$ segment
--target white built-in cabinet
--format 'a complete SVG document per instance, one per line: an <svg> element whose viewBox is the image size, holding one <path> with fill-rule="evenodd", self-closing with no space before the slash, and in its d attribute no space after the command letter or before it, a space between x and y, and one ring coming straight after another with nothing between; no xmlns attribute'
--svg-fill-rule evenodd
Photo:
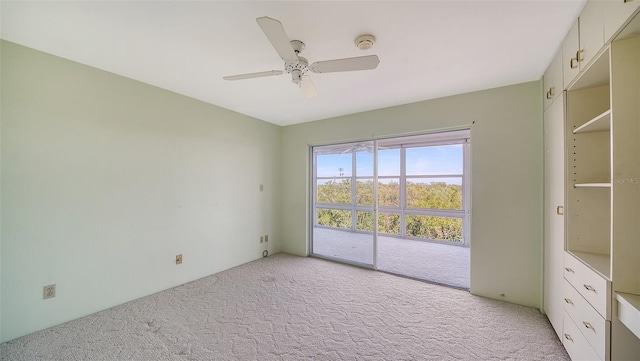
<svg viewBox="0 0 640 361"><path fill-rule="evenodd" d="M579 26L579 46L576 50L580 71L584 71L600 50L604 45L604 19L603 17L604 9L609 3L613 3L616 1L604 1L592 0L587 3L582 12L578 20Z"/></svg>
<svg viewBox="0 0 640 361"><path fill-rule="evenodd" d="M577 19L566 36L562 46L562 57L563 89L566 89L571 82L576 78L580 71L579 66L579 19Z"/></svg>
<svg viewBox="0 0 640 361"><path fill-rule="evenodd" d="M573 360L615 360L640 359L640 14L640 0L592 1L588 3L545 74L544 85L544 223L544 310ZM549 94L550 86L559 82L564 85L553 95ZM557 64L559 55L562 70L558 76Z"/></svg>
<svg viewBox="0 0 640 361"><path fill-rule="evenodd" d="M611 360L640 359L640 180L640 33L632 37L611 43L611 150L612 154L611 197L611 225L612 319ZM640 15L635 26L640 27Z"/></svg>
<svg viewBox="0 0 640 361"><path fill-rule="evenodd" d="M604 38L606 42L610 42L617 33L622 29L622 25L635 13L640 6L640 0L622 0L618 1L612 0L608 0L603 10Z"/></svg>
<svg viewBox="0 0 640 361"><path fill-rule="evenodd" d="M544 297L545 312L559 337L562 337L563 311L563 305L558 301L562 299L562 292L564 281L563 272L564 234L563 206L564 202L564 94L562 90L559 95L544 112L544 162L545 166L544 183L545 193L544 197L545 217L544 242L545 265L544 282L546 290Z"/></svg>
<svg viewBox="0 0 640 361"><path fill-rule="evenodd" d="M548 68L544 75L543 79L544 95L544 109L546 110L557 98L562 92L562 89L564 89L562 71L562 53L558 52L551 64Z"/></svg>
<svg viewBox="0 0 640 361"><path fill-rule="evenodd" d="M604 21L603 14L605 5L609 2L593 0L587 3L580 16L572 26L563 43L563 63L564 89L568 88L581 72L585 71L589 64L604 45Z"/></svg>
<svg viewBox="0 0 640 361"><path fill-rule="evenodd" d="M640 0L591 0L586 5L579 17L572 26L563 43L562 52L562 69L564 77L564 90L575 80L579 73L585 70L605 44L611 42L614 38L624 27L630 18L637 12L640 5Z"/></svg>

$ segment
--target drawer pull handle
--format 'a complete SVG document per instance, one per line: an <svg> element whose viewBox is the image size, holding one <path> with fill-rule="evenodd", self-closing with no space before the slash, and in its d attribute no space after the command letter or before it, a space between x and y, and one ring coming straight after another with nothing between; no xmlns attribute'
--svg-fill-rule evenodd
<svg viewBox="0 0 640 361"><path fill-rule="evenodd" d="M573 341L573 340L570 334L565 333L564 336L567 340L572 341Z"/></svg>
<svg viewBox="0 0 640 361"><path fill-rule="evenodd" d="M584 288L590 291L596 292L595 288L592 287L592 286L585 284L582 286L586 287Z"/></svg>
<svg viewBox="0 0 640 361"><path fill-rule="evenodd" d="M572 304L573 306L573 304L572 300L568 298L564 298L564 299L567 304Z"/></svg>
<svg viewBox="0 0 640 361"><path fill-rule="evenodd" d="M566 271L571 273L575 273L573 269L566 267L565 269Z"/></svg>
<svg viewBox="0 0 640 361"><path fill-rule="evenodd" d="M584 321L583 322L583 323L586 328L594 330L593 326L588 322Z"/></svg>
<svg viewBox="0 0 640 361"><path fill-rule="evenodd" d="M582 56L584 52L584 50L578 50L576 54L577 61L580 62L584 61L584 58Z"/></svg>
<svg viewBox="0 0 640 361"><path fill-rule="evenodd" d="M556 213L557 211L557 215L563 215L563 206L557 206Z"/></svg>

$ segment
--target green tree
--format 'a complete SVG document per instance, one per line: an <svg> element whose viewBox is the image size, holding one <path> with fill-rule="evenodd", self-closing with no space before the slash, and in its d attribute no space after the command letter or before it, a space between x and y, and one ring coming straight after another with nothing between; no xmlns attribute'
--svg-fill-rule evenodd
<svg viewBox="0 0 640 361"><path fill-rule="evenodd" d="M356 222L356 226L357 230L364 231L372 232L374 231L373 222L373 213L369 212L357 211L356 214L357 219Z"/></svg>
<svg viewBox="0 0 640 361"><path fill-rule="evenodd" d="M356 205L373 205L373 186L374 184L372 180L365 181L356 181Z"/></svg>
<svg viewBox="0 0 640 361"><path fill-rule="evenodd" d="M317 202L322 203L347 204L351 204L351 183L350 179L342 179L339 183L335 180L330 180L324 184L318 185L317 190Z"/></svg>
<svg viewBox="0 0 640 361"><path fill-rule="evenodd" d="M428 209L462 210L462 186L443 182L433 182L427 183L408 181L406 189L406 198L407 206L411 208ZM408 215L406 221L406 231L408 235L423 238L460 242L462 238L462 220L458 218L438 217L418 215ZM351 204L351 179L343 179L339 181L331 180L317 187L317 201L321 203L346 204ZM352 222L352 212L347 210L318 209L318 224L323 226L350 229ZM400 207L400 186L398 182L378 183L378 202L380 206L395 207ZM378 219L378 230L382 233L400 235L400 218L398 214L380 213ZM373 180L360 180L356 184L356 195L355 204L360 205L373 205ZM373 213L358 211L356 215L356 229L363 231L373 231Z"/></svg>
<svg viewBox="0 0 640 361"><path fill-rule="evenodd" d="M381 233L391 234L396 235L400 235L400 214L380 213L378 215L378 231Z"/></svg>
<svg viewBox="0 0 640 361"><path fill-rule="evenodd" d="M352 219L351 212L346 210L324 209L317 209L317 221L318 225L340 228L351 229Z"/></svg>
<svg viewBox="0 0 640 361"><path fill-rule="evenodd" d="M384 183L379 183L378 190L378 201L380 206L400 207L400 186L398 182L392 181L386 184Z"/></svg>

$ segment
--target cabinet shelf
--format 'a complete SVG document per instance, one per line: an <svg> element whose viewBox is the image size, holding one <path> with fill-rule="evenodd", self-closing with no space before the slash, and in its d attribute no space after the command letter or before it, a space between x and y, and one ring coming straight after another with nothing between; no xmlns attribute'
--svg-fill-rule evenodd
<svg viewBox="0 0 640 361"><path fill-rule="evenodd" d="M611 188L613 184L609 183L576 183L575 185L574 183L574 188Z"/></svg>
<svg viewBox="0 0 640 361"><path fill-rule="evenodd" d="M610 130L611 116L611 111L610 109L606 111L587 122L577 128L573 130L573 134L602 131L606 131Z"/></svg>
<svg viewBox="0 0 640 361"><path fill-rule="evenodd" d="M598 273L605 278L609 280L611 279L610 266L611 266L610 255L599 254L595 253L576 251L568 251L573 255L589 267Z"/></svg>
<svg viewBox="0 0 640 361"><path fill-rule="evenodd" d="M640 295L630 294L626 293L617 292L615 297L618 302L618 318L623 324L639 338L640 338Z"/></svg>

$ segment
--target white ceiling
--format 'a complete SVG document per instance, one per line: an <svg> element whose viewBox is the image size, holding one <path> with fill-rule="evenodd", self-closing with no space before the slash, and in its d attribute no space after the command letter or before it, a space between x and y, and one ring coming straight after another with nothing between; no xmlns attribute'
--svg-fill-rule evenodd
<svg viewBox="0 0 640 361"><path fill-rule="evenodd" d="M1 1L1 35L4 39L150 84L279 125L293 124L539 79L587 0L513 0L491 1L482 0L450 1L207 1L188 2L174 1L44 1ZM307 43L302 54L309 62L374 54L379 55L380 63L376 70L341 73L311 74L320 96L305 100L288 75L230 82L222 80L222 76L284 68L283 63L255 21L259 16L268 16L282 21L289 37ZM358 50L353 43L356 36L371 33L378 39L376 45L368 51Z"/></svg>

